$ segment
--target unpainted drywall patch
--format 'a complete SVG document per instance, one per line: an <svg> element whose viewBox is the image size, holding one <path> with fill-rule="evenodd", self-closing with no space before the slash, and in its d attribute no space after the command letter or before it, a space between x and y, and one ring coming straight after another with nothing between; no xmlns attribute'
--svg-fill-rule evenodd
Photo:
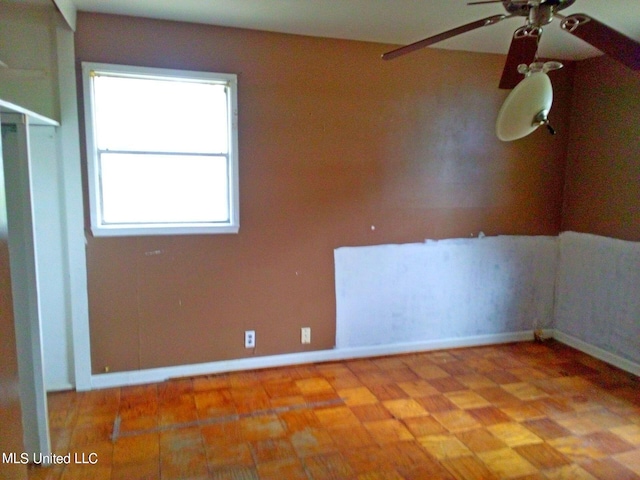
<svg viewBox="0 0 640 480"><path fill-rule="evenodd" d="M555 320L556 329L592 345L636 363L640 363L640 243L587 234L572 232L565 232L560 235L560 249Z"/></svg>
<svg viewBox="0 0 640 480"><path fill-rule="evenodd" d="M518 332L551 326L553 320L554 294L558 247L558 237L536 236L499 236L470 239L456 239L433 241L417 244L344 247L335 250L337 318L336 347L341 348L436 340L479 335Z"/></svg>

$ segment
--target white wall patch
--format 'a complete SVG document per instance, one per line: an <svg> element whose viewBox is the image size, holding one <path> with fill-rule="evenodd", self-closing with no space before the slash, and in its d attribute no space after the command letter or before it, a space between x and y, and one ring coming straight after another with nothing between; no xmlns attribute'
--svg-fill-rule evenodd
<svg viewBox="0 0 640 480"><path fill-rule="evenodd" d="M560 235L560 257L558 273L557 300L555 315L555 329L569 335L598 348L636 363L640 363L640 243L575 232L565 232Z"/></svg>
<svg viewBox="0 0 640 480"><path fill-rule="evenodd" d="M335 252L337 316L336 347L342 348L448 339L469 336L520 332L548 326L553 323L554 297L557 257L557 237L531 236L499 236L473 239L459 239L428 241L423 244L389 245L339 248Z"/></svg>

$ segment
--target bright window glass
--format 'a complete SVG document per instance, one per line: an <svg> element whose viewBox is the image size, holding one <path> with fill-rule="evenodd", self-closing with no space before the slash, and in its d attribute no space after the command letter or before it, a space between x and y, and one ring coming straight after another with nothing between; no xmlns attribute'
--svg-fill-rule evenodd
<svg viewBox="0 0 640 480"><path fill-rule="evenodd" d="M97 76L93 79L97 130L97 146L98 150L175 151L194 153L228 153L228 135L227 86L222 85L182 81L104 76Z"/></svg>
<svg viewBox="0 0 640 480"><path fill-rule="evenodd" d="M227 163L224 157L195 155L118 154L102 153L101 158L103 220L105 224L127 224L200 223L205 222L216 223L229 221L227 174Z"/></svg>

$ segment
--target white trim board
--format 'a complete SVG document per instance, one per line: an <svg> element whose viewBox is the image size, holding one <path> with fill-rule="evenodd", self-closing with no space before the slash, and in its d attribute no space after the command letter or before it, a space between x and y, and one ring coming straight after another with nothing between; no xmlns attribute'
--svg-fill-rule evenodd
<svg viewBox="0 0 640 480"><path fill-rule="evenodd" d="M30 125L39 125L60 126L59 122L56 121L27 109L18 105L0 98L0 113L11 114L22 114L28 116Z"/></svg>
<svg viewBox="0 0 640 480"><path fill-rule="evenodd" d="M71 30L74 31L76 30L77 15L77 9L75 5L72 0L53 0L57 8Z"/></svg>
<svg viewBox="0 0 640 480"><path fill-rule="evenodd" d="M91 375L91 389L96 389L127 386L166 381L172 378L224 373L228 372L289 366L304 364L336 361L439 350L444 349L473 347L533 340L533 330L517 332L444 339L421 342L391 344L317 351L248 358L141 370ZM545 331L545 336L550 336L553 331Z"/></svg>
<svg viewBox="0 0 640 480"><path fill-rule="evenodd" d="M441 350L446 349L475 347L508 343L531 341L533 337L533 330L519 332L437 340L424 342L382 345L317 351L238 359L141 370L92 375L90 389L97 389L128 386L160 382L175 378L217 374L230 372L336 361ZM547 329L542 332L545 338L551 338L637 376L640 376L640 365L636 363L610 353L557 330Z"/></svg>
<svg viewBox="0 0 640 480"><path fill-rule="evenodd" d="M553 338L562 343L616 367L637 376L640 376L640 364L634 362L619 356L583 341L577 338L554 329L553 334Z"/></svg>

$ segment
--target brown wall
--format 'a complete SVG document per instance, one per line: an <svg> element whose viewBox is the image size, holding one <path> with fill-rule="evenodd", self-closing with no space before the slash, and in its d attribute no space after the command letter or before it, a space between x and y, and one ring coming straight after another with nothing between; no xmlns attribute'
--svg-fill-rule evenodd
<svg viewBox="0 0 640 480"><path fill-rule="evenodd" d="M636 241L640 240L640 73L631 70L604 56L577 63L571 117L571 138L568 150L566 184L562 230L571 230Z"/></svg>
<svg viewBox="0 0 640 480"><path fill-rule="evenodd" d="M572 68L553 73L555 103L551 118L560 133L553 138L541 130L523 140L504 145L494 137L494 124L498 109L508 92L497 89L504 56L429 49L388 63L378 58L388 47L379 44L325 39L97 14L79 14L76 38L77 60L236 73L239 79L239 127L241 226L239 235L90 239L87 246L92 360L94 372L123 370L332 348L335 340L335 306L333 250L339 246L415 242L430 238L462 237L479 234L557 235L560 227L568 106ZM243 330L256 329L256 352L243 348ZM298 341L301 326L312 327L312 345L304 346Z"/></svg>

